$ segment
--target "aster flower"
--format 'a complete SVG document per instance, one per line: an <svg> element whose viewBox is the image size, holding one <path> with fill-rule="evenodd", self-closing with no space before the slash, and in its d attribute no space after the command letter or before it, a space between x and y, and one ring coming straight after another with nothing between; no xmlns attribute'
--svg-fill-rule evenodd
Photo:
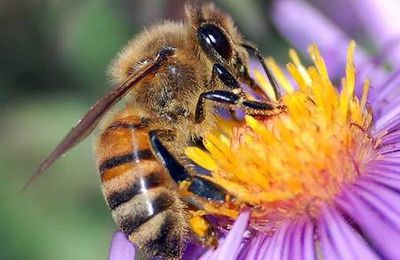
<svg viewBox="0 0 400 260"><path fill-rule="evenodd" d="M341 72L345 62L345 51L347 43L352 39L356 39L360 42L368 41L367 48L359 47L354 61L360 67L358 74L363 78L367 77L371 79L373 85L382 85L387 76L381 65L385 62L394 67L399 66L400 43L400 21L397 16L400 11L400 2L388 0L380 1L368 0L364 1L354 0L323 1L319 0L276 0L272 6L271 11L272 21L278 30L297 50L306 55L308 43L317 43L325 59L331 78L335 80L341 77ZM371 45L375 50L379 50L380 54L371 57Z"/></svg>
<svg viewBox="0 0 400 260"><path fill-rule="evenodd" d="M124 260L135 259L136 251L136 249L134 245L128 240L127 239L124 233L120 231L116 231L113 236L111 246L111 248L108 259L111 260Z"/></svg>
<svg viewBox="0 0 400 260"><path fill-rule="evenodd" d="M279 115L271 117L246 117L245 122L232 128L231 124L222 121L220 130L207 135L204 142L207 152L195 147L186 148L188 157L211 173L209 180L223 186L234 199L233 203L217 209L210 207L207 212L237 219L227 235L221 239L219 248L214 251L192 246L185 252L184 259L366 259L400 259L400 250L396 247L400 242L400 160L400 110L398 101L391 95L392 85L386 84L372 95L368 79L361 85L356 85L356 72L354 62L355 45L353 41L348 49L346 69L340 88L335 87L329 78L325 63L315 45L308 49L314 65L306 68L300 61L295 51L290 51L291 62L287 67L290 78L271 60L267 60L283 90L282 102L288 110ZM254 74L266 93L270 93L270 85L257 69ZM113 244L111 251L119 250L119 243L130 243L126 239ZM377 116L373 111L385 111Z"/></svg>
<svg viewBox="0 0 400 260"><path fill-rule="evenodd" d="M287 107L287 113L270 118L257 118L247 117L244 125L236 127L230 136L222 132L208 135L205 144L208 154L194 147L188 149L187 154L198 164L212 172L210 180L225 187L235 199L239 210L243 204L252 208L247 230L257 230L256 235L248 241L243 240L239 256L248 259L313 259L321 256L325 259L398 259L400 255L397 245L400 241L400 209L397 202L400 198L399 176L400 128L398 103L389 103L392 115L374 119L368 103L373 103L377 106L387 106L387 104L376 102L373 96L368 97L369 80L363 84L360 98L356 96L354 53L355 44L351 43L347 56L346 75L342 80L340 92L330 81L324 61L315 45L308 49L315 66L304 68L293 50L290 54L292 61L287 68L296 84L295 88L274 63L269 62L285 92L281 102ZM218 208L214 213L224 214L224 208ZM227 208L226 215L230 216L232 208ZM232 247L223 243L222 247Z"/></svg>

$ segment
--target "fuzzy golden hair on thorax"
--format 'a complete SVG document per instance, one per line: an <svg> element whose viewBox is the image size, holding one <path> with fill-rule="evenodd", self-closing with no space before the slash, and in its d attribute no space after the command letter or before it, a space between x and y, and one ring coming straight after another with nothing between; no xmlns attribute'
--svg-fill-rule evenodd
<svg viewBox="0 0 400 260"><path fill-rule="evenodd" d="M186 16L194 31L196 32L201 25L205 23L212 23L218 26L223 29L233 43L237 44L242 41L242 36L238 31L230 15L229 15L218 8L212 3L211 3L200 6L190 4L186 4L185 8Z"/></svg>
<svg viewBox="0 0 400 260"><path fill-rule="evenodd" d="M125 80L128 74L141 68L146 58L150 58L160 50L160 46L167 45L174 43L174 47L181 49L184 49L185 45L185 41L180 40L185 33L185 25L180 22L165 21L165 22L148 27L139 34L129 41L126 45L113 61L109 69L109 74L113 83L120 83Z"/></svg>

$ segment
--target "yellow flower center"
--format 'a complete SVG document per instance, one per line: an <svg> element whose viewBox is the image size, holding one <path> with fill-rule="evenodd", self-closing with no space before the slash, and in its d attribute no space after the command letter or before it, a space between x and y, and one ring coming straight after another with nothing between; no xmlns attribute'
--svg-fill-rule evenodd
<svg viewBox="0 0 400 260"><path fill-rule="evenodd" d="M347 60L346 75L342 80L340 92L331 82L324 62L316 46L310 46L309 51L314 65L307 68L302 65L297 55L293 50L289 52L292 62L286 66L293 80L289 80L272 59L267 61L285 93L279 102L287 107L287 111L277 116L267 118L246 116L244 125L230 127L225 123L225 129L207 135L204 142L207 152L195 147L189 147L186 151L187 156L199 165L211 171L211 175L208 179L224 187L235 203L216 209L210 206L206 211L233 217L244 207L250 207L252 211L252 226L260 230L272 231L284 221L306 215L314 217L318 215L322 204L331 203L335 195L361 175L368 163L376 158L375 146L377 141L369 135L372 122L372 115L367 106L369 82L365 81L363 94L360 99L355 96L355 67L353 61L355 44L353 41L349 47ZM255 77L266 93L272 95L268 81L256 70ZM295 82L296 88L290 82Z"/></svg>

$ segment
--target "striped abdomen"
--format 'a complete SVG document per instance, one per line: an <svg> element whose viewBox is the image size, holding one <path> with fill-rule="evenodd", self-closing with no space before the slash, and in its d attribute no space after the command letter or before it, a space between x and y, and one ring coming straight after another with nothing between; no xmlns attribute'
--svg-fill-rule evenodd
<svg viewBox="0 0 400 260"><path fill-rule="evenodd" d="M163 167L154 156L150 148L148 133L148 121L132 115L125 109L101 134L96 149L97 160L102 182L103 193L117 225L129 238L133 243L150 254L172 258L179 257L187 230L187 219L183 202L179 198L176 186Z"/></svg>

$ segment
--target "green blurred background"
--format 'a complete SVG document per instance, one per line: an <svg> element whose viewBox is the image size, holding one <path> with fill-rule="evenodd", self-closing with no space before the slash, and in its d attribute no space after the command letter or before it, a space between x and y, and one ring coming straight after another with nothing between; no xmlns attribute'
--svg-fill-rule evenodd
<svg viewBox="0 0 400 260"><path fill-rule="evenodd" d="M115 227L104 201L99 186L99 179L94 166L91 137L60 160L25 192L19 191L39 163L92 104L111 87L105 72L110 60L127 41L144 26L166 19L180 19L183 14L183 1L139 1L83 0L36 0L22 1L0 0L0 132L0 163L1 167L0 198L0 259L106 259L110 240ZM270 26L268 20L268 4L264 1L237 1L220 0L215 3L231 13L247 38L259 44L266 54L286 54L286 46Z"/></svg>

